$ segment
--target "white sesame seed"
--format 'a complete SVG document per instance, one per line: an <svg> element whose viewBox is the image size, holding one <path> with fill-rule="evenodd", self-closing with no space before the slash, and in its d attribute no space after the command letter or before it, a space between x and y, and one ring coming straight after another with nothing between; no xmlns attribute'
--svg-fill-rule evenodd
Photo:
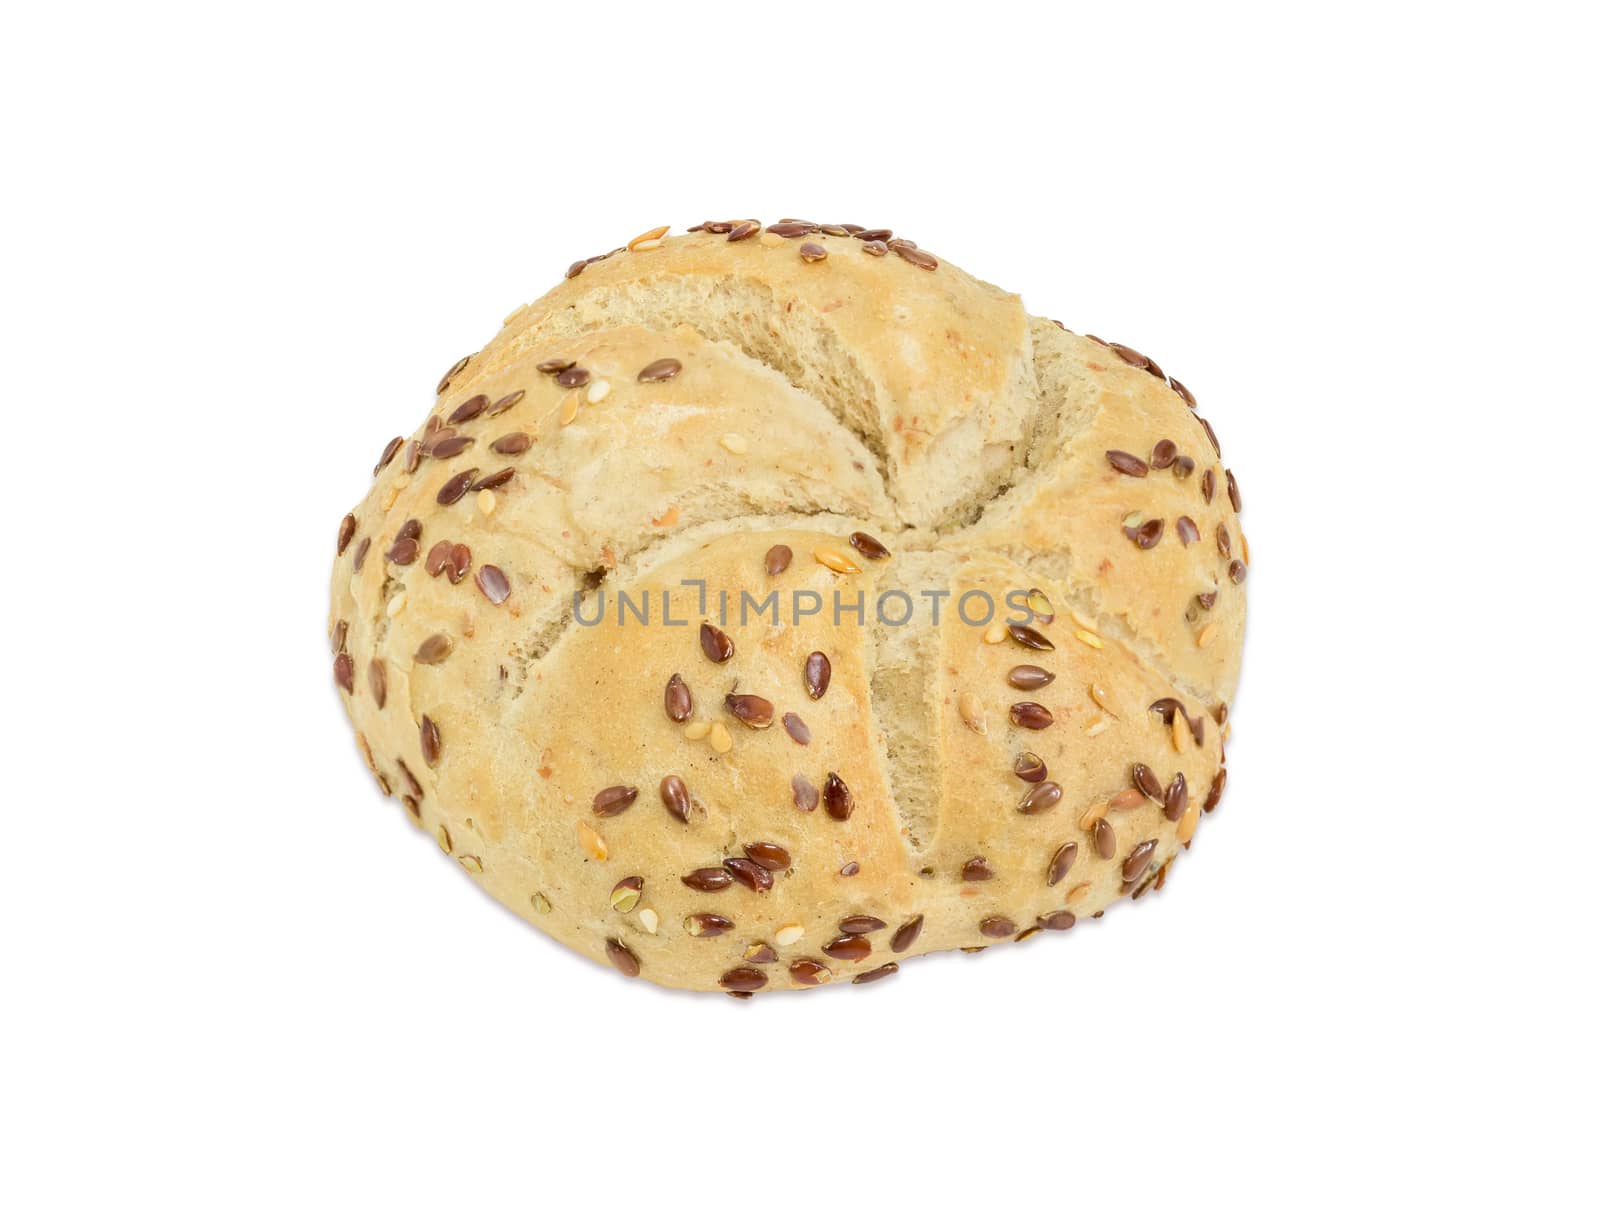
<svg viewBox="0 0 1600 1206"><path fill-rule="evenodd" d="M800 941L805 935L804 927L797 923L791 923L778 929L774 936L774 944L781 947L792 945Z"/></svg>
<svg viewBox="0 0 1600 1206"><path fill-rule="evenodd" d="M579 398L575 390L565 396L561 405L557 419L562 427L569 425L577 418Z"/></svg>
<svg viewBox="0 0 1600 1206"><path fill-rule="evenodd" d="M394 596L389 602L386 608L386 614L391 619L399 615L405 608L407 601L407 595L402 591Z"/></svg>
<svg viewBox="0 0 1600 1206"><path fill-rule="evenodd" d="M744 455L748 450L748 443L744 437L737 433L728 433L721 437L720 444L727 451L736 455Z"/></svg>
<svg viewBox="0 0 1600 1206"><path fill-rule="evenodd" d="M717 753L726 753L731 750L733 743L729 730L720 721L712 724L710 732L710 744Z"/></svg>
<svg viewBox="0 0 1600 1206"><path fill-rule="evenodd" d="M654 935L657 931L659 919L657 914L653 909L646 907L637 912L636 917L640 925L647 932Z"/></svg>
<svg viewBox="0 0 1600 1206"><path fill-rule="evenodd" d="M692 741L698 741L707 737L712 729L708 721L695 721L686 725L683 731L686 738Z"/></svg>
<svg viewBox="0 0 1600 1206"><path fill-rule="evenodd" d="M494 492L490 490L477 491L477 509L485 516L492 514L496 507L496 498Z"/></svg>
<svg viewBox="0 0 1600 1206"><path fill-rule="evenodd" d="M609 395L612 389L610 382L604 379L596 379L588 388L586 392L586 400L591 404L596 404L605 400Z"/></svg>

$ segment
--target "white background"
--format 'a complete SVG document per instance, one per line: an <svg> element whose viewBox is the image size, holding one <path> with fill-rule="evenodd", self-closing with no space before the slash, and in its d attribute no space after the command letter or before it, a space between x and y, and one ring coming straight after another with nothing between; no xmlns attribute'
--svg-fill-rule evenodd
<svg viewBox="0 0 1600 1206"><path fill-rule="evenodd" d="M500 8L310 5L17 5L4 18L5 595L0 1196L11 1202L900 1200L1591 1200L1596 1063L1593 547L1596 435L1594 42L1572 6L1174 6L527 5ZM1071 935L981 957L932 957L884 985L736 1002L631 984L546 940L482 896L372 788L334 694L323 627L334 532L387 436L418 422L441 372L579 258L661 223L793 214L894 226L938 254L1021 293L1032 310L1144 349L1193 387L1242 483L1252 553L1250 629L1226 797L1163 893Z"/></svg>

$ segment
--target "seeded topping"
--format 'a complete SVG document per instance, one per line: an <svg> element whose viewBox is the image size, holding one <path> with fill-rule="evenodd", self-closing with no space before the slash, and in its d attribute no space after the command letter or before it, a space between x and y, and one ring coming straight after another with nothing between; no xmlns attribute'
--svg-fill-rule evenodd
<svg viewBox="0 0 1600 1206"><path fill-rule="evenodd" d="M723 867L706 867L697 869L682 877L680 881L692 889L705 892L716 892L724 890L731 886L734 881L729 871Z"/></svg>
<svg viewBox="0 0 1600 1206"><path fill-rule="evenodd" d="M375 476L391 462L405 441L403 436L395 436L388 441L373 469L373 476Z"/></svg>
<svg viewBox="0 0 1600 1206"><path fill-rule="evenodd" d="M1038 815L1053 809L1060 803L1063 795L1062 787L1052 781L1046 781L1033 786L1022 798L1017 810L1025 815Z"/></svg>
<svg viewBox="0 0 1600 1206"><path fill-rule="evenodd" d="M1165 819L1176 823L1184 814L1188 805L1188 794L1186 781L1182 772L1178 772L1168 784L1163 798Z"/></svg>
<svg viewBox="0 0 1600 1206"><path fill-rule="evenodd" d="M799 249L800 258L804 261L810 263L819 262L827 258L828 252L824 246L813 242L802 243Z"/></svg>
<svg viewBox="0 0 1600 1206"><path fill-rule="evenodd" d="M886 978L898 972L900 966L895 962L889 962L879 967L853 977L852 983L860 985L869 984Z"/></svg>
<svg viewBox="0 0 1600 1206"><path fill-rule="evenodd" d="M890 942L890 949L897 954L904 953L915 943L922 930L924 918L922 914L918 914L905 922L897 929Z"/></svg>
<svg viewBox="0 0 1600 1206"><path fill-rule="evenodd" d="M1209 813L1214 810L1221 799L1227 778L1227 771L1224 767L1219 769L1206 798L1202 806L1202 811Z"/></svg>
<svg viewBox="0 0 1600 1206"><path fill-rule="evenodd" d="M1055 648L1054 644L1046 637L1035 629L1026 625L1018 623L1007 623L1006 628L1008 633L1016 643L1030 649L1041 651L1050 651Z"/></svg>
<svg viewBox="0 0 1600 1206"><path fill-rule="evenodd" d="M859 863L855 861L851 861L844 864L839 871L839 876L847 878L855 876L859 871Z"/></svg>
<svg viewBox="0 0 1600 1206"><path fill-rule="evenodd" d="M886 242L879 240L868 240L863 242L862 249L864 253L877 257L882 257L887 255L889 249Z"/></svg>
<svg viewBox="0 0 1600 1206"><path fill-rule="evenodd" d="M1075 925L1076 917L1072 912L1065 910L1060 910L1042 915L1038 919L1039 926L1044 929L1058 931L1070 930Z"/></svg>
<svg viewBox="0 0 1600 1206"><path fill-rule="evenodd" d="M790 855L784 847L772 842L759 841L745 844L744 849L747 856L759 866L770 872L780 872L788 869L791 864Z"/></svg>
<svg viewBox="0 0 1600 1206"><path fill-rule="evenodd" d="M1216 531L1216 543L1220 554L1225 558L1231 557L1231 540L1225 524L1218 524Z"/></svg>
<svg viewBox="0 0 1600 1206"><path fill-rule="evenodd" d="M1164 529L1164 519L1149 519L1136 527L1124 527L1124 534L1141 549L1147 551L1154 548L1160 542Z"/></svg>
<svg viewBox="0 0 1600 1206"><path fill-rule="evenodd" d="M398 565L409 565L415 561L420 551L419 545L416 539L408 537L399 537L385 554L387 560Z"/></svg>
<svg viewBox="0 0 1600 1206"><path fill-rule="evenodd" d="M811 233L817 229L815 224L798 220L786 219L766 227L769 232L777 235L781 238L790 239L799 237Z"/></svg>
<svg viewBox="0 0 1600 1206"><path fill-rule="evenodd" d="M705 657L713 663L723 663L732 658L735 650L732 640L722 631L707 622L702 622L700 629L700 644Z"/></svg>
<svg viewBox="0 0 1600 1206"><path fill-rule="evenodd" d="M1032 730L1041 730L1050 726L1054 720L1052 713L1044 706L1028 701L1013 704L1010 709L1010 718L1013 724L1019 727Z"/></svg>
<svg viewBox="0 0 1600 1206"><path fill-rule="evenodd" d="M748 947L743 955L745 962L755 964L768 964L777 962L777 954L773 947L761 941Z"/></svg>
<svg viewBox="0 0 1600 1206"><path fill-rule="evenodd" d="M1154 839L1148 839L1135 846L1122 864L1122 878L1125 883L1130 883L1138 879L1147 868L1153 856L1158 842Z"/></svg>
<svg viewBox="0 0 1600 1206"><path fill-rule="evenodd" d="M342 555L354 536L357 528L357 524L353 514L347 514L340 522L337 539L336 555Z"/></svg>
<svg viewBox="0 0 1600 1206"><path fill-rule="evenodd" d="M978 855L969 859L961 866L961 879L965 882L977 882L988 881L994 877L993 869L988 864L986 859Z"/></svg>
<svg viewBox="0 0 1600 1206"><path fill-rule="evenodd" d="M804 664L804 680L807 693L812 700L820 700L825 694L831 680L831 663L825 654L819 651L814 651L808 655Z"/></svg>
<svg viewBox="0 0 1600 1206"><path fill-rule="evenodd" d="M1127 788L1113 795L1108 802L1108 808L1120 811L1129 811L1139 807L1144 803L1145 798L1142 792L1136 788Z"/></svg>
<svg viewBox="0 0 1600 1206"><path fill-rule="evenodd" d="M752 859L736 857L725 859L723 865L733 878L753 891L762 892L769 891L774 882L771 873Z"/></svg>
<svg viewBox="0 0 1600 1206"><path fill-rule="evenodd" d="M595 815L603 817L614 817L627 810L636 800L639 790L634 786L618 785L605 788L596 795L593 801L593 811Z"/></svg>
<svg viewBox="0 0 1600 1206"><path fill-rule="evenodd" d="M436 766L442 753L442 738L438 725L425 713L421 719L419 727L421 751L425 763L430 766Z"/></svg>
<svg viewBox="0 0 1600 1206"><path fill-rule="evenodd" d="M1114 469L1123 474L1135 477L1147 477L1149 467L1142 459L1128 452L1119 450L1108 450L1105 454L1108 461Z"/></svg>
<svg viewBox="0 0 1600 1206"><path fill-rule="evenodd" d="M1238 514L1242 509L1240 495L1236 479L1232 471L1224 469L1224 473L1227 486L1227 494L1233 511Z"/></svg>
<svg viewBox="0 0 1600 1206"><path fill-rule="evenodd" d="M477 468L471 468L453 476L445 482L436 495L436 501L443 506L453 505L467 493L478 472Z"/></svg>
<svg viewBox="0 0 1600 1206"><path fill-rule="evenodd" d="M616 939L608 938L605 944L607 957L614 967L625 976L632 978L640 975L640 961L629 948Z"/></svg>
<svg viewBox="0 0 1600 1206"><path fill-rule="evenodd" d="M539 363L536 367L538 372L548 375L557 375L575 366L575 361L568 359L561 359L548 359Z"/></svg>
<svg viewBox="0 0 1600 1206"><path fill-rule="evenodd" d="M759 223L751 221L744 221L736 224L728 231L727 240L733 242L745 240L756 234L761 228Z"/></svg>
<svg viewBox="0 0 1600 1206"><path fill-rule="evenodd" d="M476 479L471 486L471 490L475 492L494 491L509 483L515 475L515 469L511 467L505 467L485 477Z"/></svg>
<svg viewBox="0 0 1600 1206"><path fill-rule="evenodd" d="M1160 801L1163 797L1163 790L1159 779L1147 764L1135 763L1132 768L1131 775L1133 784L1146 796L1153 800Z"/></svg>
<svg viewBox="0 0 1600 1206"><path fill-rule="evenodd" d="M664 381L675 377L682 369L681 361L671 358L662 358L651 362L639 371L637 378L640 382L651 382Z"/></svg>
<svg viewBox="0 0 1600 1206"><path fill-rule="evenodd" d="M885 928L886 923L874 916L857 914L844 918L839 923L839 929L846 934L856 935L872 933Z"/></svg>
<svg viewBox="0 0 1600 1206"><path fill-rule="evenodd" d="M1175 525L1175 529L1182 545L1186 547L1200 539L1199 530L1194 520L1186 514L1178 518Z"/></svg>
<svg viewBox="0 0 1600 1206"><path fill-rule="evenodd" d="M511 593L510 583L503 571L493 564L485 564L479 570L475 578L479 590L490 603L497 606L503 603Z"/></svg>
<svg viewBox="0 0 1600 1206"><path fill-rule="evenodd" d="M470 421L480 416L487 408L489 404L489 398L484 393L471 396L463 402L448 416L446 423L453 425Z"/></svg>
<svg viewBox="0 0 1600 1206"><path fill-rule="evenodd" d="M514 432L503 436L492 442L490 446L491 450L498 454L506 456L520 456L530 448L533 441L529 434L522 432Z"/></svg>
<svg viewBox="0 0 1600 1206"><path fill-rule="evenodd" d="M368 682L378 710L382 710L385 705L387 696L386 664L380 660L375 659L368 664Z"/></svg>
<svg viewBox="0 0 1600 1206"><path fill-rule="evenodd" d="M1228 569L1229 580L1235 584L1243 584L1247 575L1247 568L1243 561L1237 559L1230 562Z"/></svg>
<svg viewBox="0 0 1600 1206"><path fill-rule="evenodd" d="M641 898L644 882L642 877L635 875L620 879L610 892L609 901L610 907L615 911L626 914L631 912Z"/></svg>
<svg viewBox="0 0 1600 1206"><path fill-rule="evenodd" d="M765 973L754 967L737 967L727 971L720 977L718 982L721 987L730 991L745 992L752 992L765 987L767 980Z"/></svg>
<svg viewBox="0 0 1600 1206"><path fill-rule="evenodd" d="M683 922L685 931L693 937L715 937L733 931L734 923L726 917L711 913L697 913L686 916Z"/></svg>
<svg viewBox="0 0 1600 1206"><path fill-rule="evenodd" d="M770 727L774 718L774 707L770 701L755 695L729 693L725 697L725 705L728 711L750 728L760 730Z"/></svg>
<svg viewBox="0 0 1600 1206"><path fill-rule="evenodd" d="M862 556L869 560L879 560L889 557L889 550L879 541L868 533L858 531L851 534L850 543Z"/></svg>
<svg viewBox="0 0 1600 1206"><path fill-rule="evenodd" d="M833 974L826 966L813 959L805 958L794 960L789 967L791 979L798 984L809 986L825 984L831 980Z"/></svg>
<svg viewBox="0 0 1600 1206"><path fill-rule="evenodd" d="M470 360L470 355L460 359L446 372L439 382L436 388L436 395L441 394L448 388L452 381L466 366Z"/></svg>
<svg viewBox="0 0 1600 1206"><path fill-rule="evenodd" d="M334 658L334 676L337 685L345 691L353 694L354 686L354 662L349 654L341 652Z"/></svg>
<svg viewBox="0 0 1600 1206"><path fill-rule="evenodd" d="M1183 480L1191 476L1196 466L1195 460L1187 455L1180 455L1173 461L1172 472L1177 479Z"/></svg>
<svg viewBox="0 0 1600 1206"><path fill-rule="evenodd" d="M1017 930L1016 924L1007 918L999 916L990 916L982 920L978 927L981 933L987 937L998 939L1006 938L1012 936Z"/></svg>
<svg viewBox="0 0 1600 1206"><path fill-rule="evenodd" d="M817 788L802 774L798 773L793 776L791 783L793 798L796 808L803 812L810 812L815 810L819 801L819 794Z"/></svg>
<svg viewBox="0 0 1600 1206"><path fill-rule="evenodd" d="M485 417L493 417L506 412L522 400L527 391L519 389L502 397L489 406L485 413Z"/></svg>
<svg viewBox="0 0 1600 1206"><path fill-rule="evenodd" d="M664 706L668 718L675 723L684 723L693 712L693 701L690 689L680 674L674 673L669 679L664 692Z"/></svg>
<svg viewBox="0 0 1600 1206"><path fill-rule="evenodd" d="M1115 833L1111 824L1102 817L1095 821L1093 828L1093 839L1096 852L1102 859L1110 859L1115 855L1116 849Z"/></svg>
<svg viewBox="0 0 1600 1206"><path fill-rule="evenodd" d="M1047 867L1046 878L1047 886L1055 886L1065 879L1075 860L1078 848L1076 842L1068 842L1057 849Z"/></svg>
<svg viewBox="0 0 1600 1206"><path fill-rule="evenodd" d="M1056 677L1054 673L1034 665L1022 664L1012 668L1007 677L1008 684L1018 689L1031 691L1039 689L1051 683Z"/></svg>
<svg viewBox="0 0 1600 1206"><path fill-rule="evenodd" d="M1201 482L1201 489L1204 500L1209 504L1213 499L1215 487L1215 476L1213 470L1208 468L1202 475Z"/></svg>
<svg viewBox="0 0 1600 1206"><path fill-rule="evenodd" d="M795 742L803 746L809 745L812 739L811 731L806 723L798 714L791 712L786 712L782 719L784 729Z"/></svg>
<svg viewBox="0 0 1600 1206"><path fill-rule="evenodd" d="M1035 783L1043 781L1048 775L1047 764L1036 754L1026 751L1019 754L1013 763L1013 772L1020 779L1026 782Z"/></svg>
<svg viewBox="0 0 1600 1206"><path fill-rule="evenodd" d="M1212 426L1206 419L1196 415L1197 421L1204 430L1215 453L1220 456L1220 444Z"/></svg>
<svg viewBox="0 0 1600 1206"><path fill-rule="evenodd" d="M1175 461L1177 453L1177 446L1171 439L1162 439L1153 448L1150 463L1151 467L1160 470L1169 468Z"/></svg>
<svg viewBox="0 0 1600 1206"><path fill-rule="evenodd" d="M1200 594L1195 597L1199 606L1206 610L1210 610L1214 607L1217 597L1217 591L1211 591Z"/></svg>
<svg viewBox="0 0 1600 1206"><path fill-rule="evenodd" d="M854 574L860 572L860 567L839 551L825 547L813 549L813 556L818 563L839 574Z"/></svg>
<svg viewBox="0 0 1600 1206"><path fill-rule="evenodd" d="M425 561L425 570L431 577L436 577L445 572L452 584L457 584L464 579L471 562L471 554L468 546L447 540L443 540L436 543L430 550Z"/></svg>
<svg viewBox="0 0 1600 1206"><path fill-rule="evenodd" d="M587 369L574 365L561 371L556 377L557 384L568 389L575 389L583 387L589 382L591 375Z"/></svg>
<svg viewBox="0 0 1600 1206"><path fill-rule="evenodd" d="M872 948L871 943L864 935L847 934L834 938L823 946L823 952L832 958L847 961L858 962L871 954Z"/></svg>
<svg viewBox="0 0 1600 1206"><path fill-rule="evenodd" d="M832 819L842 822L849 819L854 807L854 801L849 788L837 774L831 771L827 775L823 790L823 799L825 810Z"/></svg>
<svg viewBox="0 0 1600 1206"><path fill-rule="evenodd" d="M337 622L331 635L331 648L334 653L342 652L345 648L348 631L348 622L342 619Z"/></svg>
<svg viewBox="0 0 1600 1206"><path fill-rule="evenodd" d="M680 822L685 824L689 822L691 805L689 792L683 780L679 776L669 774L662 779L659 786L659 791L663 804L670 815Z"/></svg>
<svg viewBox="0 0 1600 1206"><path fill-rule="evenodd" d="M894 240L889 243L889 247L893 250L903 259L919 268L930 271L937 269L939 262L934 256L917 248L908 240Z"/></svg>

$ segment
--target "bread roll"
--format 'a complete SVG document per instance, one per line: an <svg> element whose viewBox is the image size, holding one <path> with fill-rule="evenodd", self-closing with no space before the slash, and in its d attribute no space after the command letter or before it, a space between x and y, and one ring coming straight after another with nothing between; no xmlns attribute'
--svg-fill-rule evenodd
<svg viewBox="0 0 1600 1206"><path fill-rule="evenodd" d="M736 993L884 978L911 956L1056 932L1161 882L1223 790L1227 712L1239 671L1247 558L1236 484L1188 390L1140 353L1027 315L1018 299L885 232L788 220L764 228L754 221L705 223L676 238L657 231L570 269L565 280L444 376L424 426L385 445L367 495L339 525L330 620L337 683L371 773L470 878L543 931L600 963L671 987Z"/></svg>

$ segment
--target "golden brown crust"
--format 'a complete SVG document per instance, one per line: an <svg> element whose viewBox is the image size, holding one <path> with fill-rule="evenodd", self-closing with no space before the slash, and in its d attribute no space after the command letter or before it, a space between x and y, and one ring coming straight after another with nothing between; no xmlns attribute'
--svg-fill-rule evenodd
<svg viewBox="0 0 1600 1206"><path fill-rule="evenodd" d="M731 243L724 232L693 232L594 262L509 320L485 350L451 369L425 427L387 452L368 494L340 527L331 616L339 687L376 778L486 890L565 943L624 972L676 987L743 992L879 975L911 955L1061 929L1160 879L1220 778L1224 716L1236 682L1243 621L1243 539L1220 461L1181 393L1133 354L1025 317L1018 300L925 255L813 229L792 240L763 231ZM874 604L900 591L915 610L902 625ZM813 591L823 614L793 614ZM634 604L619 626L616 591Z"/></svg>

